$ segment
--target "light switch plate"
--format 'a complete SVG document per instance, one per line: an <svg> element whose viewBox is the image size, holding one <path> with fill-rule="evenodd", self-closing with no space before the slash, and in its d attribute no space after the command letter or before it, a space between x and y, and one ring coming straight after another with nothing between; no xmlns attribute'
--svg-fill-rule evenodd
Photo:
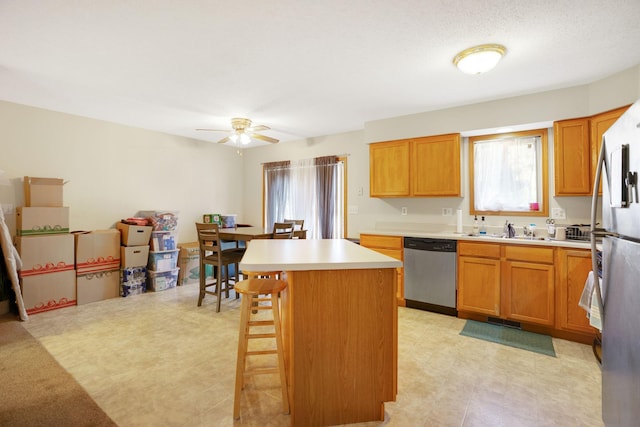
<svg viewBox="0 0 640 427"><path fill-rule="evenodd" d="M442 211L442 216L452 216L452 208L443 208Z"/></svg>
<svg viewBox="0 0 640 427"><path fill-rule="evenodd" d="M348 208L348 214L358 214L358 206L356 205L349 205Z"/></svg>
<svg viewBox="0 0 640 427"><path fill-rule="evenodd" d="M552 208L551 210L551 214L553 219L566 219L566 213L564 209L558 208Z"/></svg>

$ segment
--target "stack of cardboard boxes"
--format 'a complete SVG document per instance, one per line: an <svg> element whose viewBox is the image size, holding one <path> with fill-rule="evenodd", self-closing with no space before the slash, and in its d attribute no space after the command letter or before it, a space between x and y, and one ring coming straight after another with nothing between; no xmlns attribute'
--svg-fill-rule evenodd
<svg viewBox="0 0 640 427"><path fill-rule="evenodd" d="M75 237L75 243L77 282L77 304L80 305L115 297L119 296L120 242L120 233L114 229L86 231L76 231L72 233Z"/></svg>
<svg viewBox="0 0 640 427"><path fill-rule="evenodd" d="M74 266L74 237L69 232L69 207L63 207L63 180L54 178L42 178L24 177L25 206L16 208L16 226L17 230L16 245L22 261L22 268L19 273L22 295L26 311L30 314L76 305L76 272Z"/></svg>
<svg viewBox="0 0 640 427"><path fill-rule="evenodd" d="M121 245L120 249L121 257L120 288L120 295L124 297L143 293L146 291L147 271L147 263L149 255L149 243L152 227L132 224L127 224L120 222L115 224L121 235Z"/></svg>

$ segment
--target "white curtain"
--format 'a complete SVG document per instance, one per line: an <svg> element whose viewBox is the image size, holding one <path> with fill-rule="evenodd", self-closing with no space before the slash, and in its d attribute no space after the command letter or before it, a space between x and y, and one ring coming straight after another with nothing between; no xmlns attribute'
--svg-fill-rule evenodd
<svg viewBox="0 0 640 427"><path fill-rule="evenodd" d="M474 201L475 209L481 211L529 211L531 202L538 202L538 181L537 174L539 137L519 138L481 141L474 142Z"/></svg>
<svg viewBox="0 0 640 427"><path fill-rule="evenodd" d="M332 238L342 238L344 234L344 164L340 161L327 162L325 158L307 159L288 162L281 162L265 165L265 188L266 192L265 211L265 223L267 228L271 228L274 222L280 222L284 219L304 219L304 227L307 231L307 238L311 239ZM327 169L333 170L333 179L326 179ZM318 159L325 159L325 164L318 164ZM323 187L323 185L331 185L330 189ZM327 200L328 193L331 200Z"/></svg>

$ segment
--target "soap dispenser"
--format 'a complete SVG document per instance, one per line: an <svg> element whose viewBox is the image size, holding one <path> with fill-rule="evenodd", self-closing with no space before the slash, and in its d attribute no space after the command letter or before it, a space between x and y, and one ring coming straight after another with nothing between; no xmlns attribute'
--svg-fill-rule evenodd
<svg viewBox="0 0 640 427"><path fill-rule="evenodd" d="M486 231L485 218L486 217L482 216L479 230L479 234L482 235L486 235L487 233Z"/></svg>
<svg viewBox="0 0 640 427"><path fill-rule="evenodd" d="M477 215L475 215L474 218L473 229L472 234L475 235L479 234L479 228Z"/></svg>

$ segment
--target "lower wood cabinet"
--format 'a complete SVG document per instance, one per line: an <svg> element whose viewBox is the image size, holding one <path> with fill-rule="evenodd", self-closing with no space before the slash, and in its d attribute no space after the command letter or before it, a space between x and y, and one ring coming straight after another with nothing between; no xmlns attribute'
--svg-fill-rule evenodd
<svg viewBox="0 0 640 427"><path fill-rule="evenodd" d="M458 245L458 277L457 310L466 311L497 317L501 316L501 279L500 256L500 245L496 244L465 242L460 241Z"/></svg>
<svg viewBox="0 0 640 427"><path fill-rule="evenodd" d="M591 254L589 250L528 245L458 241L458 283L457 306L460 317L492 317L521 323L525 329L546 333L562 338L591 344L597 330L590 326L584 310L578 305L591 265Z"/></svg>
<svg viewBox="0 0 640 427"><path fill-rule="evenodd" d="M370 234L360 234L360 244L363 246L383 254L404 262L404 242L402 236L394 236ZM405 306L406 305L404 297L404 272L403 268L397 268L397 298L399 306Z"/></svg>
<svg viewBox="0 0 640 427"><path fill-rule="evenodd" d="M586 250L558 248L556 252L556 262L557 270L556 293L558 304L558 308L556 320L556 328L568 331L592 335L596 333L596 329L590 326L585 310L578 306L589 272L592 270L591 257L591 252Z"/></svg>
<svg viewBox="0 0 640 427"><path fill-rule="evenodd" d="M502 268L503 274L502 289L504 317L511 320L549 326L553 326L555 321L555 296L554 249L546 247L517 245L502 245Z"/></svg>

